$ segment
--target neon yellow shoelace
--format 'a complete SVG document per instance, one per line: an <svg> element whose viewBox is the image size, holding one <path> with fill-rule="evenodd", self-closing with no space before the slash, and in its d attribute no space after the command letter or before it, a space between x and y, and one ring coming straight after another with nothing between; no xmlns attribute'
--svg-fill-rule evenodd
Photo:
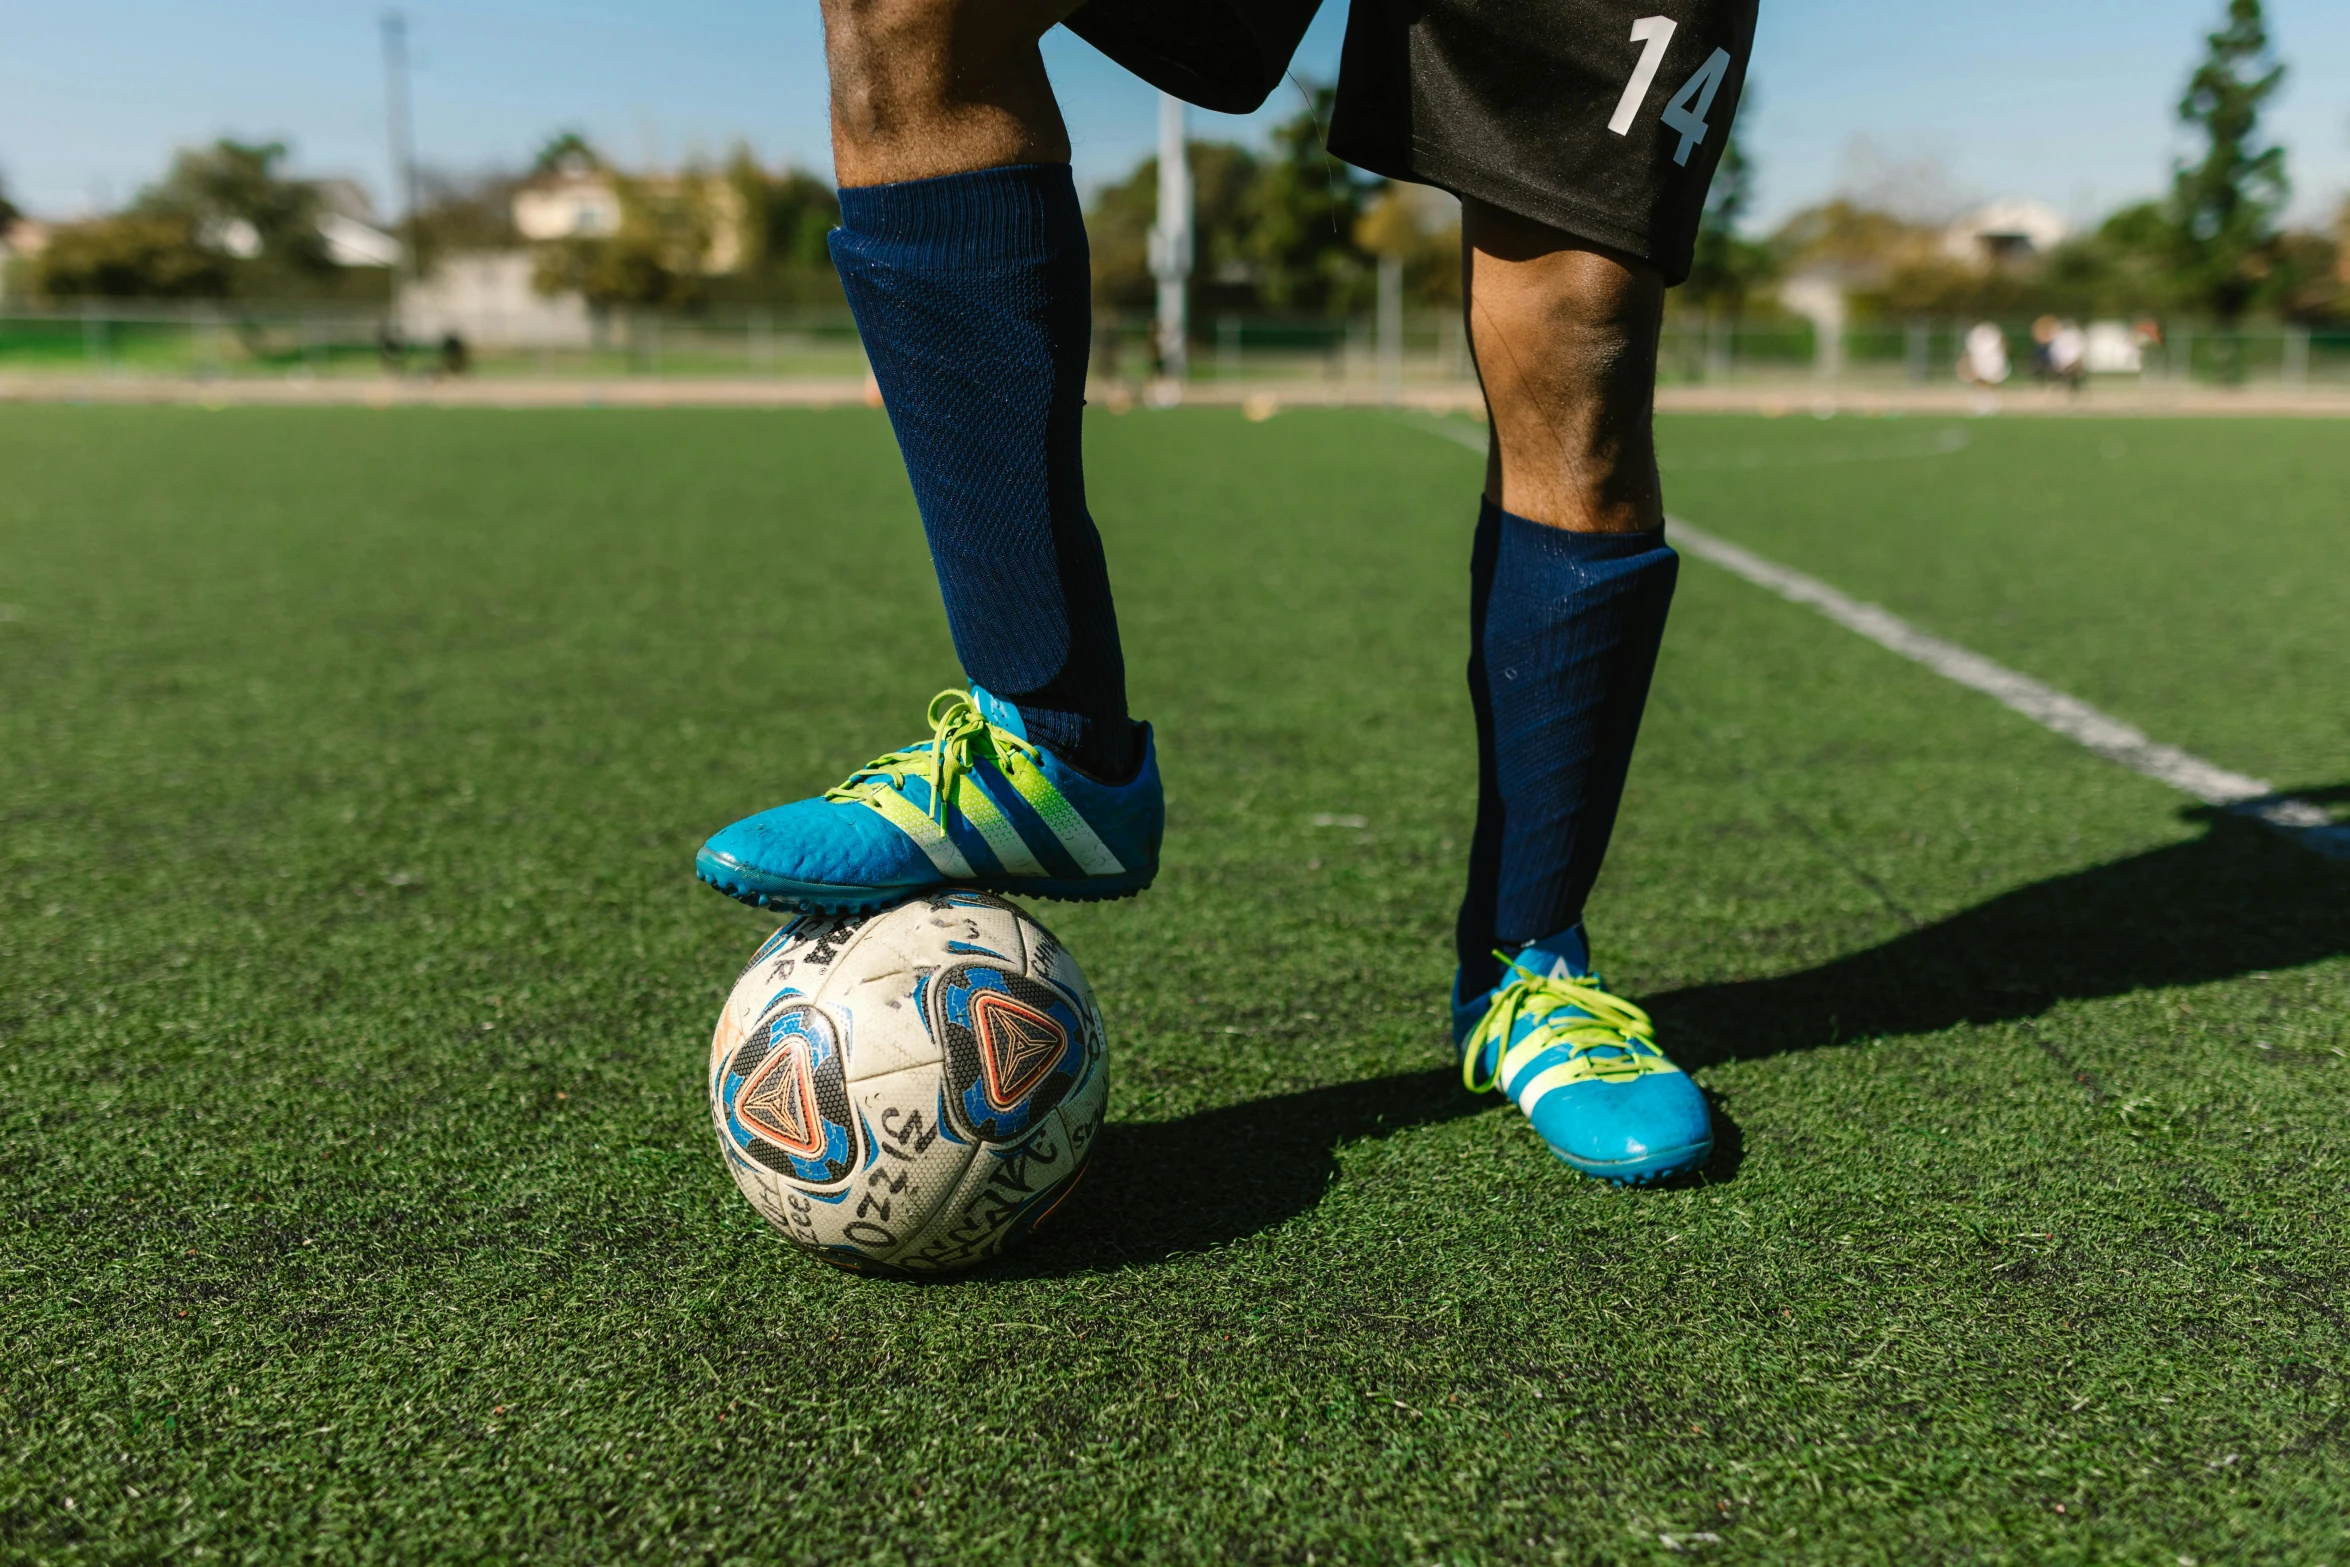
<svg viewBox="0 0 2350 1567"><path fill-rule="evenodd" d="M967 692L951 688L934 695L925 715L933 730L929 741L876 757L824 796L830 802L862 802L880 790L900 790L909 776L921 776L930 789L929 815L943 828L945 811L960 779L974 771L976 760L1016 751L1034 764L1039 758L1038 747L987 721Z"/></svg>
<svg viewBox="0 0 2350 1567"><path fill-rule="evenodd" d="M1637 1059L1643 1054L1662 1055L1654 1041L1654 1023L1641 1008L1610 993L1593 980L1530 976L1510 969L1520 976L1501 987L1467 1042L1462 1071L1464 1085L1472 1092L1487 1092L1499 1086L1511 1036L1520 1017L1533 1019L1533 1027L1519 1049L1563 1043L1570 1047L1570 1060L1583 1059L1603 1050L1619 1053L1625 1060L1622 1076L1640 1075ZM1487 1044L1496 1044L1493 1070L1480 1082L1476 1068ZM1613 1075L1605 1059L1591 1063L1595 1075ZM1558 1014L1570 1009L1584 1015L1561 1018ZM1509 963L1507 955L1497 952L1495 956Z"/></svg>

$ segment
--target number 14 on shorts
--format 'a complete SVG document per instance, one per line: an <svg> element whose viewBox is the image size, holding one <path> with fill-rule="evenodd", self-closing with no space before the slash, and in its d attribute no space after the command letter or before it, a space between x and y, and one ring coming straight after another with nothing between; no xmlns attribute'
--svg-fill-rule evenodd
<svg viewBox="0 0 2350 1567"><path fill-rule="evenodd" d="M1705 119L1732 63L1730 55L1718 47L1673 95L1661 113L1663 123L1681 136L1673 161L1685 166L1694 147L1705 140L1708 129ZM1643 47L1608 127L1611 133L1627 135L1650 91L1678 24L1671 18L1659 15L1639 18L1631 26L1630 39Z"/></svg>

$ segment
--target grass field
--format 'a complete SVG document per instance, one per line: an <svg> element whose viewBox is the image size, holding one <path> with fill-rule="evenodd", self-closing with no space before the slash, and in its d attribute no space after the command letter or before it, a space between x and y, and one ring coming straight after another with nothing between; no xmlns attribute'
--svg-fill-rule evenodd
<svg viewBox="0 0 2350 1567"><path fill-rule="evenodd" d="M2173 795L1796 607L1691 561L1593 929L1609 975L1648 1005L1719 1108L1721 1152L1702 1182L1633 1195L1576 1179L1503 1107L1452 1085L1440 1014L1471 784L1461 620L1478 459L1426 429L1373 413L1102 415L1088 435L1140 712L1160 724L1172 801L1165 875L1137 904L1040 910L1085 961L1112 1025L1112 1124L1086 1191L1029 1251L961 1282L919 1287L834 1274L762 1228L720 1166L699 1084L710 1021L765 921L692 882L700 837L900 742L954 666L901 470L879 414L8 409L0 422L0 1560L1410 1561L2350 1562L2350 871ZM2056 684L2221 765L2343 797L2350 438L2325 423L1714 420L1667 426L1670 502L1692 520Z"/></svg>

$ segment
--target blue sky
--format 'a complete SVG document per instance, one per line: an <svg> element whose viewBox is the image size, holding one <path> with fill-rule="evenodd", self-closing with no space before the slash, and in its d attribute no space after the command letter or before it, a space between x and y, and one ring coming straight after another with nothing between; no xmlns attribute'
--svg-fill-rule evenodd
<svg viewBox="0 0 2350 1567"><path fill-rule="evenodd" d="M2169 114L2203 32L2218 20L2219 0L1764 0L1754 71L1759 97L1740 128L1760 166L1763 221L1852 186L1915 196L2033 195L2079 217L2158 190L2180 143ZM303 169L387 183L376 5L337 0L88 0L76 6L17 7L0 41L0 180L33 211L62 216L123 200L160 169L173 145L224 134L289 140ZM626 161L675 161L746 140L768 158L828 167L816 0L410 0L418 138L425 162L459 171L517 163L554 129L578 126ZM2293 72L2271 127L2289 147L2300 219L2330 215L2350 185L2350 0L2269 0L2271 28ZM1148 92L1072 37L1056 33L1047 52L1072 128L1081 180L1115 175L1150 148L1154 108ZM1345 6L1330 0L1298 58L1307 75L1334 73ZM1295 105L1287 92L1254 118L1194 114L1195 135L1248 138Z"/></svg>

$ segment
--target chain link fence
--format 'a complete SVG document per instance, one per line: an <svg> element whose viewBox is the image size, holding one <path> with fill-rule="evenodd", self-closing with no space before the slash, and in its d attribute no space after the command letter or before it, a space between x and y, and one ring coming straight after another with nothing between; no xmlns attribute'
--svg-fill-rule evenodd
<svg viewBox="0 0 2350 1567"><path fill-rule="evenodd" d="M443 376L560 378L635 377L861 380L867 371L852 320L844 309L587 312L575 329L552 334L481 317L459 332L405 332L383 309L255 304L134 305L109 301L64 307L0 304L0 376L27 377L332 378ZM1665 384L1828 384L1858 388L1954 384L1968 319L1861 324L1827 338L1806 321L1773 316L1736 320L1675 314L1662 335L1659 379ZM1474 364L1457 314L1408 312L1384 340L1374 319L1211 315L1197 322L1188 375L1202 383L1320 384L1351 389L1457 387L1474 383ZM2268 323L2233 327L2173 318L2135 342L2137 370L2090 370L2091 381L2350 387L2350 327L2323 329ZM1142 387L1158 375L1150 318L1139 312L1097 314L1092 371L1098 380ZM2031 385L2035 372L2030 321L1997 322L2010 352L2013 385Z"/></svg>

